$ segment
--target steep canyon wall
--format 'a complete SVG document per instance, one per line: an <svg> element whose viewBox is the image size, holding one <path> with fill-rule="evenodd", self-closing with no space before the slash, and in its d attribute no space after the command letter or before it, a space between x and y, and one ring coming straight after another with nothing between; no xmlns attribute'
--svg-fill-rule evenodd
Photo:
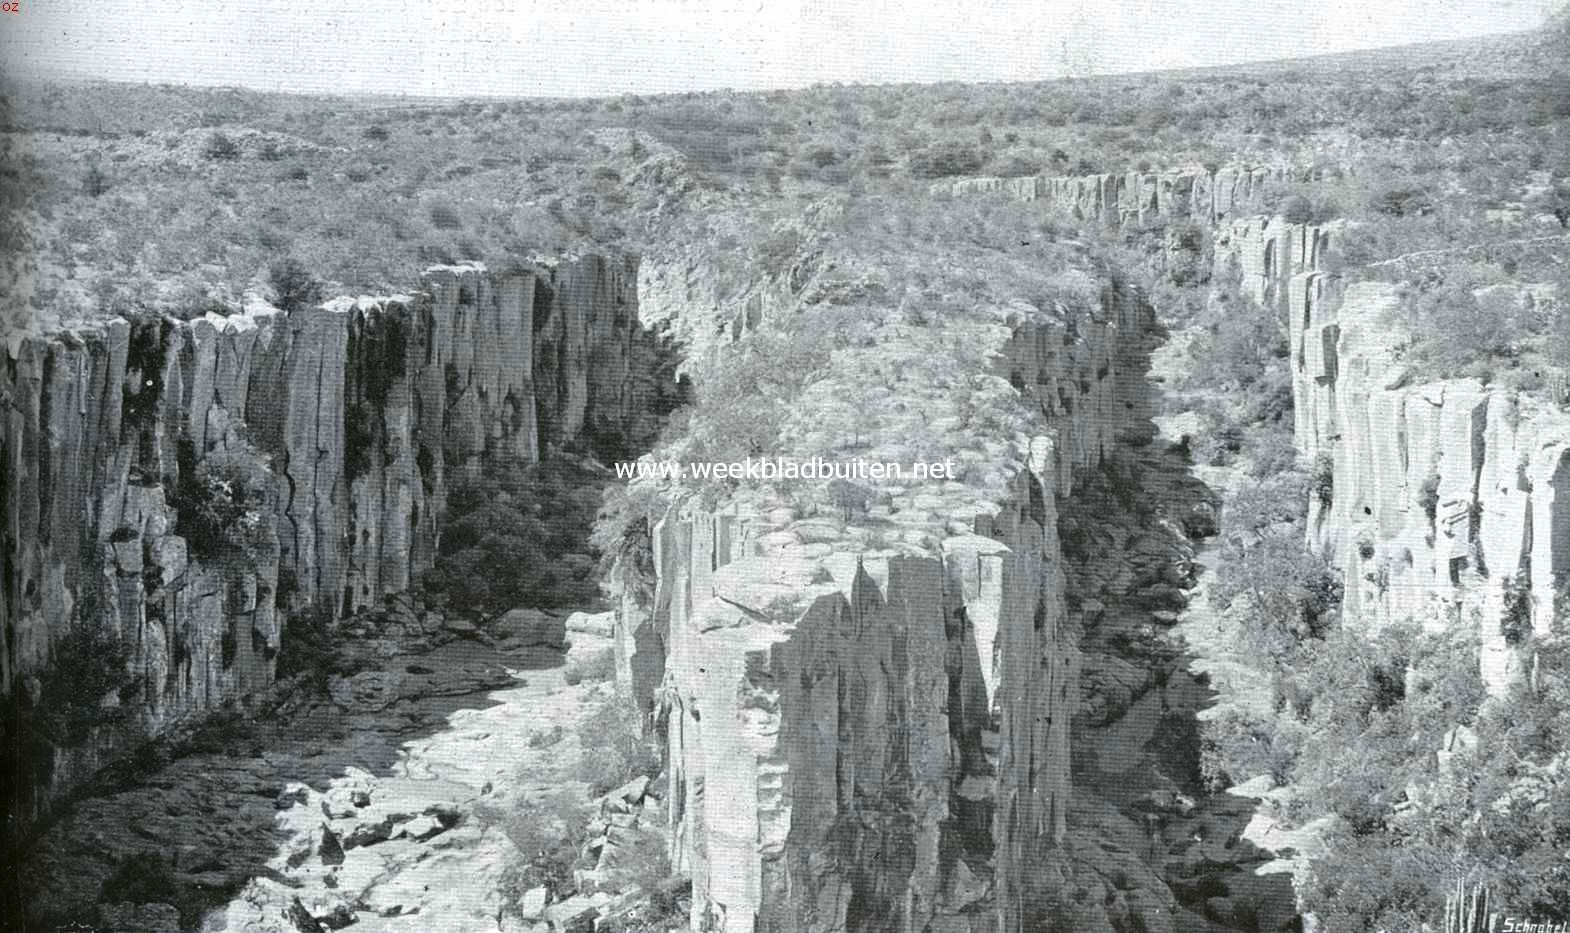
<svg viewBox="0 0 1570 933"><path fill-rule="evenodd" d="M618 452L643 446L656 428L660 343L638 324L635 262L591 257L497 276L477 266L434 267L413 295L336 300L287 314L261 302L228 317L96 321L53 333L15 335L6 346L1 390L8 401L0 457L7 482L0 500L0 691L24 706L61 701L41 688L74 631L106 632L129 651L134 682L118 696L124 714L77 746L28 749L33 777L18 780L12 810L23 823L43 810L48 797L91 773L125 741L264 686L271 680L288 611L344 616L403 590L436 558L438 519L454 478L475 474L486 457L507 454L534 461L547 446L574 443Z"/></svg>
<svg viewBox="0 0 1570 933"><path fill-rule="evenodd" d="M1565 491L1570 480L1570 416L1546 398L1474 379L1429 380L1398 356L1409 337L1399 323L1402 303L1411 299L1404 286L1342 273L1333 258L1341 224L1302 225L1262 216L1234 219L1215 228L1213 282L1234 282L1253 299L1278 310L1288 322L1297 448L1317 476L1309 517L1309 542L1343 570L1345 616L1375 625L1406 619L1473 628L1482 640L1481 672L1492 689L1501 690L1521 673L1522 645L1532 634L1548 632L1570 574L1570 507ZM1447 253L1421 254L1385 264L1382 275L1477 259L1478 246ZM1550 237L1527 244L1535 250L1563 250L1564 238ZM1526 288L1518 300L1539 300Z"/></svg>
<svg viewBox="0 0 1570 933"><path fill-rule="evenodd" d="M1570 510L1564 489L1570 480L1570 417L1547 397L1473 379L1427 380L1398 354L1410 338L1399 323L1409 290L1398 284L1342 273L1332 259L1341 224L1293 225L1277 217L1247 217L1216 227L1213 281L1236 283L1255 300L1278 309L1288 322L1296 443L1304 461L1314 465L1316 488L1309 515L1309 541L1344 571L1346 617L1377 625L1404 619L1476 628L1482 642L1482 671L1491 688L1500 690L1520 674L1523 641L1550 628L1561 592L1570 581ZM1381 275L1477 259L1481 248L1469 246L1450 253L1421 254L1384 264ZM1563 250L1564 238L1549 237L1527 244L1536 250ZM1541 300L1533 289L1517 289L1519 301Z"/></svg>
<svg viewBox="0 0 1570 933"><path fill-rule="evenodd" d="M1425 382L1392 352L1406 339L1390 321L1405 297L1399 285L1361 281L1346 287L1338 302L1309 302L1294 337L1294 369L1304 373L1298 404L1298 431L1304 453L1329 469L1330 484L1311 505L1309 538L1344 569L1347 614L1374 623L1413 618L1433 624L1475 626L1483 645L1482 671L1491 689L1500 690L1521 674L1524 641L1551 628L1570 574L1570 415L1544 398L1471 378Z"/></svg>

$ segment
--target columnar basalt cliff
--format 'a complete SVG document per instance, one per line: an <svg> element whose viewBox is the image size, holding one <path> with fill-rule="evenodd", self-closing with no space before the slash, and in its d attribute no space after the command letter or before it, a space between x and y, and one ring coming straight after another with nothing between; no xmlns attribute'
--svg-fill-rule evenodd
<svg viewBox="0 0 1570 933"><path fill-rule="evenodd" d="M1286 166L1229 165L1212 170L1200 167L1153 172L1056 176L980 177L934 183L932 191L959 195L1000 190L1022 201L1038 201L1071 214L1074 218L1115 226L1133 223L1141 225L1157 220L1188 220L1207 225L1259 211L1262 197L1271 188L1290 180L1313 178L1315 172Z"/></svg>
<svg viewBox="0 0 1570 933"><path fill-rule="evenodd" d="M1071 494L1074 472L1101 464L1117 442L1149 429L1143 378L1152 322L1149 306L1131 291L1109 287L1095 310L1073 309L1061 322L1022 324L999 347L999 369L1042 414L1046 433L989 459L999 464L993 484L938 483L908 490L857 515L744 500L707 508L689 500L658 518L652 532L653 598L624 597L618 623L621 670L640 699L656 708L668 739L673 862L693 877L695 921L722 931L1018 931L1037 928L1046 896L1061 894L1047 865L1064 837L1069 793L1069 731L1078 696L1077 632L1068 620L1057 531L1057 497ZM1148 929L1164 929L1165 917L1152 912Z"/></svg>
<svg viewBox="0 0 1570 933"><path fill-rule="evenodd" d="M1409 337L1395 323L1405 290L1390 282L1348 282L1332 261L1338 226L1293 225L1279 218L1250 217L1217 227L1214 281L1235 282L1256 301L1283 308L1288 319L1297 447L1305 461L1315 465L1316 489L1310 505L1309 541L1342 568L1345 582L1344 612L1372 624L1408 619L1475 626L1483 642L1482 670L1489 685L1500 690L1519 674L1519 643L1552 625L1557 595L1570 580L1570 508L1561 489L1570 483L1570 418L1546 401L1472 379L1425 382L1396 356ZM1402 272L1448 257L1461 262L1475 251L1403 259ZM1562 247L1563 239L1553 236L1543 248Z"/></svg>
<svg viewBox="0 0 1570 933"><path fill-rule="evenodd" d="M130 714L78 747L28 749L35 778L17 781L13 811L25 823L133 735L144 735L270 682L285 614L297 610L344 616L407 588L435 560L438 518L453 478L476 472L486 457L508 454L533 461L546 446L574 443L617 453L647 444L662 406L654 377L665 350L638 322L635 262L589 257L501 276L473 266L433 268L416 295L336 300L287 314L261 302L229 317L91 322L55 333L15 335L8 344L1 390L8 402L0 452L7 480L0 503L0 691L25 707L52 699L37 694L61 640L80 627L108 633L129 648L135 682L117 697Z"/></svg>
<svg viewBox="0 0 1570 933"><path fill-rule="evenodd" d="M1350 284L1339 301L1311 301L1305 306L1300 340L1293 336L1294 367L1307 372L1297 410L1303 452L1331 468L1311 508L1309 537L1345 570L1347 613L1373 623L1404 619L1476 626L1483 645L1482 672L1492 689L1501 689L1520 674L1520 643L1552 626L1560 595L1570 580L1570 417L1551 403L1470 378L1423 383L1393 352L1407 340L1391 321L1404 297L1401 287L1379 281Z"/></svg>

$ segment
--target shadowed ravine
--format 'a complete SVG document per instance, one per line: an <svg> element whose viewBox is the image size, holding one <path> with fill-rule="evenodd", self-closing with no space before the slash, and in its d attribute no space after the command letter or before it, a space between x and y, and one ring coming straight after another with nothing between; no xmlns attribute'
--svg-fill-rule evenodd
<svg viewBox="0 0 1570 933"><path fill-rule="evenodd" d="M1063 520L1070 606L1078 605L1083 631L1082 709L1073 739L1075 805L1070 818L1071 834L1083 841L1081 854L1103 873L1125 871L1134 858L1171 894L1172 929L1179 931L1276 930L1295 921L1296 907L1291 877L1278 862L1267 875L1257 872L1278 856L1244 837L1255 817L1258 800L1228 792L1211 793L1200 772L1201 719L1220 699L1211 678L1225 663L1224 646L1200 631L1213 623L1204 583L1213 566L1216 493L1199 478L1185 457L1158 440L1147 449L1127 452L1132 465L1114 484L1097 483L1065 508ZM1126 883L1113 885L1135 893L1143 886L1131 872Z"/></svg>

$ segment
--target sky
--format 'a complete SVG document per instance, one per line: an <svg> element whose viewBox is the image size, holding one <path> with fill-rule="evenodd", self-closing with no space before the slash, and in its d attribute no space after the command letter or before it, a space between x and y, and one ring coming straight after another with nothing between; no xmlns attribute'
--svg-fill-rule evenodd
<svg viewBox="0 0 1570 933"><path fill-rule="evenodd" d="M1265 60L1536 28L1557 0L975 0L970 3L868 0L471 0L177 0L143 3L73 0L18 0L19 13L0 13L0 66L16 77L86 76L138 82L241 86L270 91L431 96L591 96L695 90L786 88L833 82L1013 81Z"/></svg>

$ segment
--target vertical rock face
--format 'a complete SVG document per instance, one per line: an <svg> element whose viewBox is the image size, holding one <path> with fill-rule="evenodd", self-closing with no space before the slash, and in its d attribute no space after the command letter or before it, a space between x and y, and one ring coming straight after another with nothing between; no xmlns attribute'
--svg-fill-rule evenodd
<svg viewBox="0 0 1570 933"><path fill-rule="evenodd" d="M79 627L110 633L129 649L137 687L120 693L132 712L129 732L145 734L270 682L285 611L308 607L342 616L404 589L435 560L438 518L453 478L476 474L485 457L507 455L533 461L546 445L579 443L610 451L642 446L652 434L660 404L654 378L665 350L638 324L634 262L591 257L502 277L472 266L431 269L418 295L338 300L288 314L264 305L187 322L108 320L53 334L17 335L6 347L0 391L7 400L0 456L6 478L0 503L0 693L30 706L60 641ZM91 771L119 744L107 729L80 746L58 750L40 782L20 781L13 809L25 823L51 796ZM253 479L246 502L238 502L235 479L248 468ZM228 522L202 524L202 508L217 505Z"/></svg>
<svg viewBox="0 0 1570 933"><path fill-rule="evenodd" d="M1203 168L1147 173L1074 175L1068 176L979 177L934 183L932 192L957 195L1002 191L1023 201L1043 201L1072 215L1075 219L1099 222L1113 227L1162 219L1184 219L1209 226L1258 211L1266 190L1290 180L1312 177L1315 172L1280 165L1268 166L1222 166L1213 171Z"/></svg>
<svg viewBox="0 0 1570 933"><path fill-rule="evenodd" d="M1366 281L1338 289L1324 289L1319 272L1293 277L1293 357L1300 450L1330 469L1321 497L1311 504L1310 541L1335 559L1345 572L1347 615L1374 624L1411 618L1437 625L1475 625L1483 643L1482 670L1489 687L1499 691L1521 672L1518 645L1535 633L1546 632L1554 620L1557 596L1570 582L1570 500L1570 416L1545 401L1469 378L1420 383L1391 353L1406 338L1390 323L1404 298L1398 286Z"/></svg>
<svg viewBox="0 0 1570 933"><path fill-rule="evenodd" d="M673 863L693 877L695 921L720 931L1020 931L1032 928L1031 905L1042 902L1041 856L1064 841L1069 789L1069 730L1078 692L1077 633L1068 621L1057 529L1056 496L1069 494L1074 470L1095 466L1147 416L1143 375L1151 311L1137 296L1109 288L1095 314L1075 311L1061 322L1020 328L1000 346L999 367L1041 412L1055 435L1037 437L1018 453L1005 487L989 492L954 483L894 498L887 535L917 532L930 546L894 549L838 516L742 501L719 507L677 506L653 525L654 591L648 600L625 599L618 619L619 673L640 700L656 708L668 741Z"/></svg>

